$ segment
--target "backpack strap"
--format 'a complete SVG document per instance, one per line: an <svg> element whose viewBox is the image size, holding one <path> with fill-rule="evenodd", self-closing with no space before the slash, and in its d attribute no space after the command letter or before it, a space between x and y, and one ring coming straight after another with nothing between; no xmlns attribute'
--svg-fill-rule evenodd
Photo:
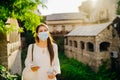
<svg viewBox="0 0 120 80"><path fill-rule="evenodd" d="M33 54L34 48L34 44L32 44L32 63L33 61Z"/></svg>

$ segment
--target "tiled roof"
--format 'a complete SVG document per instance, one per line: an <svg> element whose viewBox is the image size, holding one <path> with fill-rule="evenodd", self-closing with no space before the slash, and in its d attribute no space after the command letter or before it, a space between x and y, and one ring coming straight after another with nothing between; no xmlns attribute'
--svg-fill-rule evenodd
<svg viewBox="0 0 120 80"><path fill-rule="evenodd" d="M47 15L46 20L70 20L83 19L84 16L80 14L83 14L81 13L57 13L59 14L55 14Z"/></svg>
<svg viewBox="0 0 120 80"><path fill-rule="evenodd" d="M109 27L107 26L111 24L111 22L109 22L107 23L97 24L85 26L80 26L76 27L76 28L66 35L64 36L95 36L105 29L107 27Z"/></svg>

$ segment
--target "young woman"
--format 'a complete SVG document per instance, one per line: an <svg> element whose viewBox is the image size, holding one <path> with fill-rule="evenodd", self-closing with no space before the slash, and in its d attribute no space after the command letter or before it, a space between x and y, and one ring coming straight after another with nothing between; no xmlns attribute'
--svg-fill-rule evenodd
<svg viewBox="0 0 120 80"><path fill-rule="evenodd" d="M61 73L60 68L60 66L58 56L58 49L57 44L53 43L53 40L49 33L49 30L47 25L42 23L43 24L38 25L36 29L36 43L32 44L29 45L26 59L25 60L25 67L22 74L22 79L25 80L56 80L56 74Z"/></svg>

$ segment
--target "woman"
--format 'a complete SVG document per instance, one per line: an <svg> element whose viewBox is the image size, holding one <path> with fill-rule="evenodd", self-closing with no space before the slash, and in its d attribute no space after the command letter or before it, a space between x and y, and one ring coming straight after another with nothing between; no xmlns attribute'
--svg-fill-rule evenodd
<svg viewBox="0 0 120 80"><path fill-rule="evenodd" d="M29 45L26 59L25 60L25 69L23 70L22 79L25 80L56 80L56 74L61 73L60 68L60 66L58 56L58 48L56 44L51 41L53 41L49 33L49 31L48 26L42 23L43 24L38 25L36 29L36 43L32 44ZM33 54L31 53L33 52ZM32 50L33 48L33 51Z"/></svg>

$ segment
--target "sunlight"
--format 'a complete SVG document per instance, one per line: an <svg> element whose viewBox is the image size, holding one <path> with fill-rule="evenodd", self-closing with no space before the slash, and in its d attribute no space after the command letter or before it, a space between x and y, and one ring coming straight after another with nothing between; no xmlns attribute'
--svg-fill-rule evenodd
<svg viewBox="0 0 120 80"><path fill-rule="evenodd" d="M78 6L79 6L82 4L80 3L87 0L48 0L47 4L46 2L47 9L42 9L40 6L39 8L41 12L41 14L47 15L45 14L59 13L65 13L74 12L78 12L79 10L78 11Z"/></svg>
<svg viewBox="0 0 120 80"><path fill-rule="evenodd" d="M92 6L95 6L98 0L91 0L92 4Z"/></svg>

